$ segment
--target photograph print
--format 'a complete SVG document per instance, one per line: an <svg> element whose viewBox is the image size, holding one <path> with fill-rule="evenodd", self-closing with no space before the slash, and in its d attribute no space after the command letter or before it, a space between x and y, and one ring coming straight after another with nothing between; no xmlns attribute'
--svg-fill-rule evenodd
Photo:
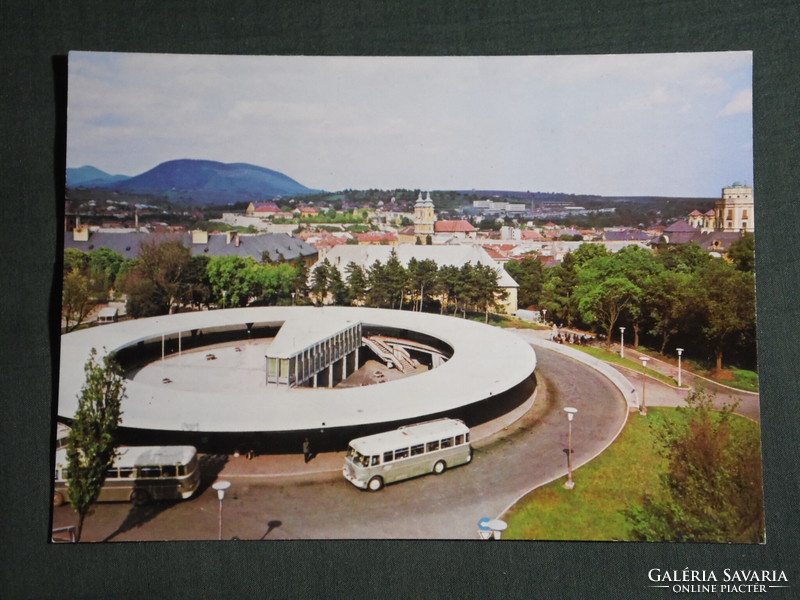
<svg viewBox="0 0 800 600"><path fill-rule="evenodd" d="M73 52L69 54L62 297L51 539L55 543L188 540L385 539L528 540L765 543L755 303L752 52L629 55L390 57L239 56Z"/></svg>

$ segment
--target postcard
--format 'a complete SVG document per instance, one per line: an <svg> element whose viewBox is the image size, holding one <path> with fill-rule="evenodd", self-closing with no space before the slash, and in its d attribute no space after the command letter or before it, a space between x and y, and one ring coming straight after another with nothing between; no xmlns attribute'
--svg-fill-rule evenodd
<svg viewBox="0 0 800 600"><path fill-rule="evenodd" d="M539 56L368 57L183 55L70 52L60 362L52 517L54 543L188 540L385 539L765 542L755 313L752 52Z"/></svg>

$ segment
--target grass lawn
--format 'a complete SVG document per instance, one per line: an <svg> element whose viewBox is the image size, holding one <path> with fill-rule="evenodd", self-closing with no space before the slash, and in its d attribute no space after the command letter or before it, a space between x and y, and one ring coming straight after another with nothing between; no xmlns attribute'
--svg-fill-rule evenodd
<svg viewBox="0 0 800 600"><path fill-rule="evenodd" d="M622 358L615 352L611 352L604 349L592 346L580 346L576 345L571 347L584 352L601 360L629 368L630 369L647 374L671 386L677 386L677 381L673 378L652 369L642 367L641 363L637 360L633 360Z"/></svg>
<svg viewBox="0 0 800 600"><path fill-rule="evenodd" d="M622 511L639 503L643 492L656 493L661 487L659 476L666 468L666 461L656 452L654 435L649 425L665 419L683 418L677 408L650 408L646 418L632 413L620 437L599 457L574 472L575 487L571 491L563 489L564 477L535 490L518 502L504 517L509 525L503 539L570 540L607 541L612 540L631 541L630 527ZM759 428L758 424L743 417L732 415L734 432L743 428Z"/></svg>

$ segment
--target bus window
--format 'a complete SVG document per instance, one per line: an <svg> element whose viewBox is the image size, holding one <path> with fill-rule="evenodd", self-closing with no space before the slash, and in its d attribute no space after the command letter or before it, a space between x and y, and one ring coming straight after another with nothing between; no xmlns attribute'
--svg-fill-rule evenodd
<svg viewBox="0 0 800 600"><path fill-rule="evenodd" d="M119 469L119 477L122 478L129 478L133 477L134 471L134 469L130 467L124 467Z"/></svg>
<svg viewBox="0 0 800 600"><path fill-rule="evenodd" d="M384 463L393 461L394 453L391 451L389 451L384 453L383 457L383 461Z"/></svg>
<svg viewBox="0 0 800 600"><path fill-rule="evenodd" d="M396 460L408 457L409 449L407 448L402 448L404 449L399 449L395 451L395 460Z"/></svg>
<svg viewBox="0 0 800 600"><path fill-rule="evenodd" d="M462 435L457 435L455 438L455 443L456 445L460 445L464 443L464 436Z"/></svg>
<svg viewBox="0 0 800 600"><path fill-rule="evenodd" d="M161 470L159 466L144 466L140 467L139 474L140 477L149 478L156 478L161 476Z"/></svg>
<svg viewBox="0 0 800 600"><path fill-rule="evenodd" d="M371 466L377 466L379 463L379 456L375 455L377 456L372 456L371 461Z"/></svg>
<svg viewBox="0 0 800 600"><path fill-rule="evenodd" d="M118 469L114 468L113 468L106 470L106 478L117 478L118 476Z"/></svg>
<svg viewBox="0 0 800 600"><path fill-rule="evenodd" d="M429 442L427 445L427 452L431 452L435 451L439 449L439 442L438 440L433 442Z"/></svg>
<svg viewBox="0 0 800 600"><path fill-rule="evenodd" d="M424 444L420 444L411 447L411 456L415 456L420 455L424 453Z"/></svg>
<svg viewBox="0 0 800 600"><path fill-rule="evenodd" d="M442 449L451 447L453 444L453 438L449 438L441 440L441 447Z"/></svg>
<svg viewBox="0 0 800 600"><path fill-rule="evenodd" d="M175 477L177 474L177 469L175 465L163 465L161 469L162 471L162 476L167 477Z"/></svg>

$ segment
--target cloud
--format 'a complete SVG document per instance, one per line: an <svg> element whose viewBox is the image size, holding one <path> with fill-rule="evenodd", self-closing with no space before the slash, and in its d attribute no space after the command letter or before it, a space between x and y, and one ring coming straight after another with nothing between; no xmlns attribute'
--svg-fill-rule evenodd
<svg viewBox="0 0 800 600"><path fill-rule="evenodd" d="M741 114L748 114L752 113L752 88L738 91L724 108L720 111L719 116L731 116Z"/></svg>

